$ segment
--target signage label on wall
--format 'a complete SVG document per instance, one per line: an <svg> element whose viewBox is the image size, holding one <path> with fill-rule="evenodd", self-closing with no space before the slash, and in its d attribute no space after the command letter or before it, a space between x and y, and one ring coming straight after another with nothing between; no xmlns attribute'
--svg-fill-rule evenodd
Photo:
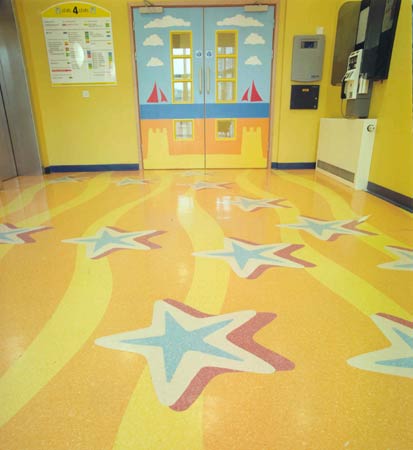
<svg viewBox="0 0 413 450"><path fill-rule="evenodd" d="M67 2L53 5L42 13L42 17L52 85L96 84L101 85L116 85L116 72L111 15L110 11L89 3L75 2Z"/></svg>

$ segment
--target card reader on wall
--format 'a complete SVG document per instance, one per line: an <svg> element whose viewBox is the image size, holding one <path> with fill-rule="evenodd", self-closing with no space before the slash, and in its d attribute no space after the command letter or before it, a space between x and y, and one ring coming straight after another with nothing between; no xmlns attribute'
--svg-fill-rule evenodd
<svg viewBox="0 0 413 450"><path fill-rule="evenodd" d="M291 80L301 82L311 82L321 80L322 76L323 61L324 57L325 37L324 35L299 35L294 36Z"/></svg>

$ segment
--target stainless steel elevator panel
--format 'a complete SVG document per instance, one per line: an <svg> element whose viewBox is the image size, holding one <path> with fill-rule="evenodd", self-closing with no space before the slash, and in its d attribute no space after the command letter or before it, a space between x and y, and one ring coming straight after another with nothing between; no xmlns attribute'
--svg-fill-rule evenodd
<svg viewBox="0 0 413 450"><path fill-rule="evenodd" d="M29 175L40 174L42 171L35 129L22 52L11 0L0 0L0 82L11 141L14 154L14 158L18 175Z"/></svg>
<svg viewBox="0 0 413 450"><path fill-rule="evenodd" d="M12 146L10 138L8 124L4 106L2 93L0 87L0 182L10 178L17 176L16 166L15 165Z"/></svg>

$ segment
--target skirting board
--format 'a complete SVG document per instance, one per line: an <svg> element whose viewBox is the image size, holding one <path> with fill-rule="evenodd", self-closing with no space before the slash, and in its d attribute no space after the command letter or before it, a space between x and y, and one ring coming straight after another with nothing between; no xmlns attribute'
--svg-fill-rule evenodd
<svg viewBox="0 0 413 450"><path fill-rule="evenodd" d="M330 171L326 171L318 166L316 168L317 172L318 172L345 185L354 189L354 184L351 182L337 175L336 175Z"/></svg>
<svg viewBox="0 0 413 450"><path fill-rule="evenodd" d="M384 187L371 182L369 182L367 187L367 191L372 194L401 208L406 210L413 213L413 198L404 195Z"/></svg>
<svg viewBox="0 0 413 450"><path fill-rule="evenodd" d="M64 165L50 166L45 168L44 170L46 174L55 173L80 172L92 172L115 171L126 171L139 170L139 164L99 164L97 165Z"/></svg>
<svg viewBox="0 0 413 450"><path fill-rule="evenodd" d="M320 160L318 160L316 165L317 169L327 173L331 174L344 181L344 180L350 183L354 183L355 175L354 173L344 169L325 162Z"/></svg>

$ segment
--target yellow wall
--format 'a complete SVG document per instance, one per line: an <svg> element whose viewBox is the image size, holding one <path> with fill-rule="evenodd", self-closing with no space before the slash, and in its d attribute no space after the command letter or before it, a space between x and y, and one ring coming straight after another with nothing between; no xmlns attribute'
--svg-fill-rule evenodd
<svg viewBox="0 0 413 450"><path fill-rule="evenodd" d="M413 197L413 161L412 114L412 17L410 0L402 0L393 50L388 80L374 83L370 112L370 117L378 119L376 135L369 180L374 183L410 197ZM341 117L340 104L340 87L328 86L327 91L327 111L328 117ZM346 1L340 0L338 6Z"/></svg>
<svg viewBox="0 0 413 450"><path fill-rule="evenodd" d="M273 162L315 162L319 124L320 117L341 117L340 87L330 85L335 38L335 30L339 8L346 1L342 0L288 0L281 3L281 17L278 40L280 45L278 50L274 132L273 147ZM412 128L412 43L411 0L402 0L397 30L388 80L374 84L370 116L378 119L378 125L369 180L375 183L408 196L413 197L413 151ZM318 25L325 28L326 42L323 76L320 86L320 95L318 111L289 110L291 83L290 79L293 38L295 34L314 34Z"/></svg>
<svg viewBox="0 0 413 450"><path fill-rule="evenodd" d="M136 125L135 93L132 64L128 9L128 2L124 0L98 0L98 4L112 12L118 82L117 87L88 87L92 97L84 100L81 95L83 88L77 87L51 88L40 12L56 2L45 0L15 0L18 18L21 29L43 161L44 165L131 163L137 163L139 155ZM272 162L315 162L319 123L320 117L340 117L340 88L331 86L331 70L338 10L344 0L279 0L277 8L277 20L273 124L272 135ZM410 0L402 0L402 8L399 20L389 80L375 84L370 115L379 119L370 180L378 184L409 196L413 195L412 156L413 149L411 127L412 120L411 75L411 23ZM314 34L319 26L324 27L326 42L323 76L320 86L320 98L318 111L289 110L291 83L290 79L293 36L297 34ZM210 4L219 3L213 0L200 1L184 1L182 5ZM179 5L175 0L165 0L156 4ZM226 4L252 3L247 1L226 0Z"/></svg>
<svg viewBox="0 0 413 450"><path fill-rule="evenodd" d="M281 163L290 162L315 162L320 117L326 117L327 112L326 107L326 93L331 75L331 64L333 51L336 21L337 2L333 0L288 0L281 3L278 37L279 44L277 52L276 87L276 104L272 161ZM293 39L294 35L303 34L315 34L317 27L323 27L326 41L322 81L313 84L320 84L320 93L318 110L290 110L290 104L291 84L301 84L291 82L291 72Z"/></svg>
<svg viewBox="0 0 413 450"><path fill-rule="evenodd" d="M412 62L411 58L412 52L412 17L410 0L402 0L402 3L388 80L381 83L375 83L374 88L371 107L371 117L378 117L378 125L369 180L375 183L413 198L413 153L412 130Z"/></svg>
<svg viewBox="0 0 413 450"><path fill-rule="evenodd" d="M109 87L52 87L50 78L41 17L41 11L58 2L45 0L15 0L15 4L23 42L41 150L43 165L69 165L127 163L138 163L138 141L135 117L134 91L128 16L127 1L99 0L99 5L110 10L112 14L117 72L117 86ZM86 99L81 96L84 89L90 90L90 98Z"/></svg>

